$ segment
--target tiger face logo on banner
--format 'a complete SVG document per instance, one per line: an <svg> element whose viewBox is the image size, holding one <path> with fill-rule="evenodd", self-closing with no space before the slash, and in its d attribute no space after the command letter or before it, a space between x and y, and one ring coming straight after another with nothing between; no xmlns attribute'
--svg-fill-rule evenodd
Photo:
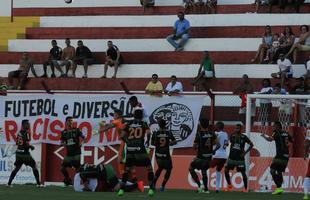
<svg viewBox="0 0 310 200"><path fill-rule="evenodd" d="M191 111L186 105L175 103L170 103L161 106L154 110L152 114L150 116L150 128L154 131L159 129L158 125L158 121L162 119L166 121L166 128L171 131L178 142L182 141L187 139L191 133L194 127L194 119L193 115Z"/></svg>

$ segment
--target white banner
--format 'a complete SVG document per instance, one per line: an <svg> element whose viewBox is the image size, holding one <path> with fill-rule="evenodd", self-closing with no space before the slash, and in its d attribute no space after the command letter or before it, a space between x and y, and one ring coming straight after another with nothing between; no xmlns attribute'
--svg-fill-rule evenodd
<svg viewBox="0 0 310 200"><path fill-rule="evenodd" d="M20 130L20 124L23 119L28 119L31 123L31 129L32 143L42 143L59 144L61 132L64 128L64 121L67 116L73 116L77 122L76 127L80 128L85 136L85 146L100 146L118 144L120 139L116 130L110 130L93 136L93 132L98 132L100 121L110 122L112 118L113 109L119 109L123 111L123 116L131 113L131 108L128 102L129 95L113 94L106 94L102 95L94 94L57 94L53 95L43 94L29 94L27 95L15 95L5 96L0 98L0 113L1 117L0 122L3 131L0 138L0 144L4 144L15 143L16 132ZM166 96L162 97L154 97L147 95L137 95L138 99L144 106L149 118L149 123L152 131L158 129L157 120L164 119L169 122L167 126L172 132L179 142L175 147L191 147L195 136L204 97L197 95L192 95L173 97Z"/></svg>

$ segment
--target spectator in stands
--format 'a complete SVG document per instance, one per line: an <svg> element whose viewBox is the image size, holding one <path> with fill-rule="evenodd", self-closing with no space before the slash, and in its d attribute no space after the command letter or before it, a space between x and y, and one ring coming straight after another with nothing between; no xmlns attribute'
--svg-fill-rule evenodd
<svg viewBox="0 0 310 200"><path fill-rule="evenodd" d="M207 9L207 13L210 14L216 14L217 12L217 0L207 0L206 5Z"/></svg>
<svg viewBox="0 0 310 200"><path fill-rule="evenodd" d="M272 6L274 3L268 0L255 0L256 12L257 13L258 13L261 6L268 6L269 8L269 13L271 13L272 7Z"/></svg>
<svg viewBox="0 0 310 200"><path fill-rule="evenodd" d="M246 110L247 96L248 94L252 94L254 90L252 84L250 83L248 75L244 74L242 78L242 81L237 88L234 89L233 93L240 96L241 101L241 105L239 110L239 114L240 120L245 126L246 118ZM252 117L256 116L255 115L255 105L256 104L252 103L251 112ZM253 120L252 121L253 123Z"/></svg>
<svg viewBox="0 0 310 200"><path fill-rule="evenodd" d="M300 26L300 33L301 31L298 42L294 43L290 50L286 55L287 59L293 52L293 63L296 63L297 59L297 55L299 51L310 51L310 34L309 29L307 25L304 25Z"/></svg>
<svg viewBox="0 0 310 200"><path fill-rule="evenodd" d="M140 0L140 2L143 7L143 11L146 11L144 10L148 7L153 7L155 4L155 0Z"/></svg>
<svg viewBox="0 0 310 200"><path fill-rule="evenodd" d="M172 75L170 79L171 80L167 85L164 91L165 93L166 94L170 96L173 95L178 95L182 93L183 91L183 86L181 82L177 81L177 77L174 75Z"/></svg>
<svg viewBox="0 0 310 200"><path fill-rule="evenodd" d="M302 77L295 79L297 80L297 84L294 86L290 92L292 94L308 94L308 90L307 86L308 87L306 83L305 84L305 79Z"/></svg>
<svg viewBox="0 0 310 200"><path fill-rule="evenodd" d="M18 69L19 70L12 71L8 73L8 78L10 89L15 89L17 88L19 90L24 88L28 75L29 70L31 70L31 71L35 77L38 77L34 69L33 63L30 57L27 52L24 52L21 59L20 60L20 65ZM14 78L15 78L18 80L16 88L14 85Z"/></svg>
<svg viewBox="0 0 310 200"><path fill-rule="evenodd" d="M183 12L179 12L178 15L179 20L176 21L174 25L174 32L173 34L168 36L167 39L167 40L175 49L175 51L182 51L185 45L189 38L190 23L189 22L186 18L185 20L185 15ZM179 44L178 42L177 44L176 40L180 40Z"/></svg>
<svg viewBox="0 0 310 200"><path fill-rule="evenodd" d="M102 78L106 78L108 67L108 66L113 67L114 65L114 74L112 77L112 78L116 78L117 70L118 72L118 67L123 63L123 59L119 50L117 46L113 44L113 42L112 41L108 41L107 44L108 48L106 52L106 60L104 70L104 74L102 77Z"/></svg>
<svg viewBox="0 0 310 200"><path fill-rule="evenodd" d="M87 78L88 65L91 65L94 61L94 59L92 53L88 47L84 46L82 41L80 39L77 43L78 47L76 49L76 56L74 62L73 72L74 76L76 71L77 65L83 65L84 69L84 73L83 78Z"/></svg>
<svg viewBox="0 0 310 200"><path fill-rule="evenodd" d="M163 91L163 87L161 82L158 80L158 76L157 74L153 74L152 77L152 81L149 82L146 87L145 90L146 93L152 95L161 95Z"/></svg>
<svg viewBox="0 0 310 200"><path fill-rule="evenodd" d="M206 1L208 0L196 0L194 1L196 9L196 13L198 13L202 14L206 13L206 6L207 2Z"/></svg>
<svg viewBox="0 0 310 200"><path fill-rule="evenodd" d="M259 107L260 113L259 111L260 115L257 117L260 119L258 119L263 125L266 123L270 123L271 121L271 115L272 103L270 99L260 99L260 109ZM273 88L271 86L271 81L268 79L264 79L262 83L262 89L257 93L262 94L270 94L273 92Z"/></svg>
<svg viewBox="0 0 310 200"><path fill-rule="evenodd" d="M208 51L205 51L204 54L204 56L201 62L200 67L198 71L197 77L194 80L193 85L195 85L203 78L207 79L206 80L211 78L215 78L215 74L214 65L212 59L211 59ZM205 89L207 89L207 84L205 82L207 81L204 81L203 84Z"/></svg>
<svg viewBox="0 0 310 200"><path fill-rule="evenodd" d="M185 9L184 13L185 12L187 14L191 11L189 10L193 10L195 3L195 1L193 0L183 0L183 5Z"/></svg>
<svg viewBox="0 0 310 200"><path fill-rule="evenodd" d="M300 8L303 3L304 5L305 0L291 0L295 7L296 13L299 13L300 12Z"/></svg>
<svg viewBox="0 0 310 200"><path fill-rule="evenodd" d="M68 72L70 68L73 68L75 56L75 49L72 45L71 47L71 42L69 38L66 38L65 43L66 43L66 47L64 48L62 53L61 60L57 62L60 67L65 66L66 66L66 71L65 76L68 77ZM75 77L75 74L72 74L73 77Z"/></svg>
<svg viewBox="0 0 310 200"><path fill-rule="evenodd" d="M286 90L280 86L282 85L278 83L274 85L273 92L270 94L284 94L282 95L286 94Z"/></svg>
<svg viewBox="0 0 310 200"><path fill-rule="evenodd" d="M251 63L254 63L258 61L259 63L263 63L264 58L267 50L272 46L272 40L273 36L271 26L267 25L265 28L265 30L264 34L262 38L262 42L259 46L259 47L255 56L252 60L251 58Z"/></svg>
<svg viewBox="0 0 310 200"><path fill-rule="evenodd" d="M279 68L279 72L270 74L272 77L277 79L281 79L281 88L283 88L286 80L288 78L292 78L293 76L292 64L291 64L290 60L284 57L284 54L280 54L279 58L277 62L277 64Z"/></svg>
<svg viewBox="0 0 310 200"><path fill-rule="evenodd" d="M51 78L55 78L56 77L55 72L55 67L61 73L61 77L65 76L64 75L63 71L59 65L58 62L61 60L62 50L58 45L57 47L57 42L56 40L52 40L51 43L52 47L50 50L49 57L47 61L43 63L44 74L40 77L48 77L47 72L47 66L50 65L52 73L51 76Z"/></svg>
<svg viewBox="0 0 310 200"><path fill-rule="evenodd" d="M288 53L295 41L295 36L293 32L291 27L290 26L286 26L283 33L281 34L280 39L280 45L276 52L275 53L274 57L274 61L277 61L279 57L280 54L282 54L286 55Z"/></svg>
<svg viewBox="0 0 310 200"><path fill-rule="evenodd" d="M4 93L2 92L5 91L9 88L8 87L6 83L4 78L2 77L0 77L0 95Z"/></svg>
<svg viewBox="0 0 310 200"><path fill-rule="evenodd" d="M310 77L310 56L309 58L305 63L306 73L301 77L306 80Z"/></svg>
<svg viewBox="0 0 310 200"><path fill-rule="evenodd" d="M264 60L264 62L269 62L269 64L273 63L273 58L275 53L279 48L280 44L279 37L279 33L278 35L277 33L273 35L273 39L271 47L267 50L266 57Z"/></svg>

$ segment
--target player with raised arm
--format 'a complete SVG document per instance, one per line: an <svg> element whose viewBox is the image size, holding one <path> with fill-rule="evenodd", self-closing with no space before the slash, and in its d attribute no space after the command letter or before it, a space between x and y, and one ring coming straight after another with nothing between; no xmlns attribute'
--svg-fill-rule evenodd
<svg viewBox="0 0 310 200"><path fill-rule="evenodd" d="M308 190L310 186L310 160L308 160L308 167L303 187L304 187L304 198L302 199L307 200L308 200ZM309 158L310 144L310 130L307 130L306 135L307 133L305 140L305 152L304 157L305 159Z"/></svg>
<svg viewBox="0 0 310 200"><path fill-rule="evenodd" d="M235 167L237 170L237 172L241 172L243 180L244 186L243 192L248 192L248 186L247 188L248 180L246 173L245 156L245 155L250 152L250 151L254 146L252 142L250 140L246 135L242 134L242 125L238 123L235 127L234 133L230 136L230 153L228 159L228 161L225 167L225 177L228 184L227 189L226 187L225 191L230 191L233 187L231 183L229 171L234 169ZM245 150L245 146L246 144L250 144L247 150Z"/></svg>
<svg viewBox="0 0 310 200"><path fill-rule="evenodd" d="M172 161L170 153L170 145L174 145L178 143L177 142L171 131L167 130L166 127L166 121L161 119L158 123L159 127L159 130L153 133L151 141L151 144L155 146L155 154L156 160L158 167L157 171L155 172L154 183L154 187L156 187L156 184L158 179L160 175L163 170L166 170L166 172L162 183L160 189L162 192L165 190L165 186L169 179L173 167L172 165Z"/></svg>
<svg viewBox="0 0 310 200"><path fill-rule="evenodd" d="M31 167L33 171L36 181L38 187L42 187L41 186L39 178L39 172L36 166L35 160L34 160L29 151L29 149L31 150L35 150L34 146L30 145L30 139L31 141L30 134L30 124L28 120L22 120L22 127L17 136L16 144L17 146L15 164L14 162L15 167L11 174L7 185L11 186L13 180L18 172L22 166L24 164Z"/></svg>
<svg viewBox="0 0 310 200"><path fill-rule="evenodd" d="M125 170L122 176L121 188L118 192L118 196L124 196L125 185L128 179L129 173L131 168L138 166L146 167L148 172L148 179L150 188L148 192L149 197L154 195L154 186L153 182L154 178L154 174L150 159L148 155L146 150L145 145L149 146L150 134L150 130L146 122L143 121L143 110L136 110L134 113L134 120L129 121L125 126L124 132L121 130L119 130L119 133L126 144L126 155ZM145 143L145 136L147 136L147 139Z"/></svg>
<svg viewBox="0 0 310 200"><path fill-rule="evenodd" d="M285 170L288 164L289 160L289 143L292 142L292 138L289 134L289 133L283 130L282 131L282 126L281 122L277 121L275 121L273 127L273 132L272 136L268 136L264 134L260 135L267 141L270 142L274 141L276 146L276 155L274 158L270 167L270 172L275 183L277 188L275 190L272 194L275 195L281 194L283 193L283 189L281 188L283 181L283 174L281 173L285 172Z"/></svg>
<svg viewBox="0 0 310 200"><path fill-rule="evenodd" d="M193 179L198 186L198 193L209 193L208 186L208 179L207 170L209 169L212 158L213 153L213 147L216 143L217 138L215 134L209 127L209 122L207 119L201 118L200 121L199 126L200 130L197 132L196 137L194 143L194 148L197 149L197 155L191 163L189 169L189 171ZM202 187L199 179L197 173L196 175L195 169L201 170L202 173L202 177L204 188Z"/></svg>
<svg viewBox="0 0 310 200"><path fill-rule="evenodd" d="M226 150L228 146L228 135L224 130L224 123L220 121L216 123L215 128L216 128L217 144L215 149L215 153L211 162L211 166L209 167L213 168L216 167L216 193L219 193L221 181L221 171L223 168L226 162L227 158L227 154Z"/></svg>
<svg viewBox="0 0 310 200"><path fill-rule="evenodd" d="M65 129L61 132L61 145L66 147L67 153L63 160L62 164L61 165L61 171L64 177L64 182L66 186L71 185L72 185L72 182L66 169L66 168L70 167L68 168L74 167L76 171L78 171L80 166L81 147L82 145L80 141L80 137L83 141L84 140L84 136L82 132L77 128L73 127L73 117L69 116L70 117L66 117L65 125Z"/></svg>

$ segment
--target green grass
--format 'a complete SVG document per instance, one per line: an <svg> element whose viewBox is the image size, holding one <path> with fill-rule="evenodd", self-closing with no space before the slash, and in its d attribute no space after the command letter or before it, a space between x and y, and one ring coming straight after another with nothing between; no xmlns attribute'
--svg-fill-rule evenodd
<svg viewBox="0 0 310 200"><path fill-rule="evenodd" d="M75 200L95 200L104 199L111 200L118 199L129 200L150 199L147 195L147 190L143 193L135 192L129 193L125 193L124 197L118 197L116 193L106 192L100 192L92 193L88 192L80 193L74 192L72 187L57 187L51 186L44 188L37 188L31 185L14 185L13 189L5 186L0 186L0 199L6 200ZM250 193L228 192L222 192L218 194L213 192L210 194L199 194L194 191L186 190L168 190L165 192L156 192L154 197L151 199L170 200L201 200L205 199L212 200L268 200L298 200L298 199L302 200L303 194L294 194L288 193L277 196L273 196L269 193Z"/></svg>

